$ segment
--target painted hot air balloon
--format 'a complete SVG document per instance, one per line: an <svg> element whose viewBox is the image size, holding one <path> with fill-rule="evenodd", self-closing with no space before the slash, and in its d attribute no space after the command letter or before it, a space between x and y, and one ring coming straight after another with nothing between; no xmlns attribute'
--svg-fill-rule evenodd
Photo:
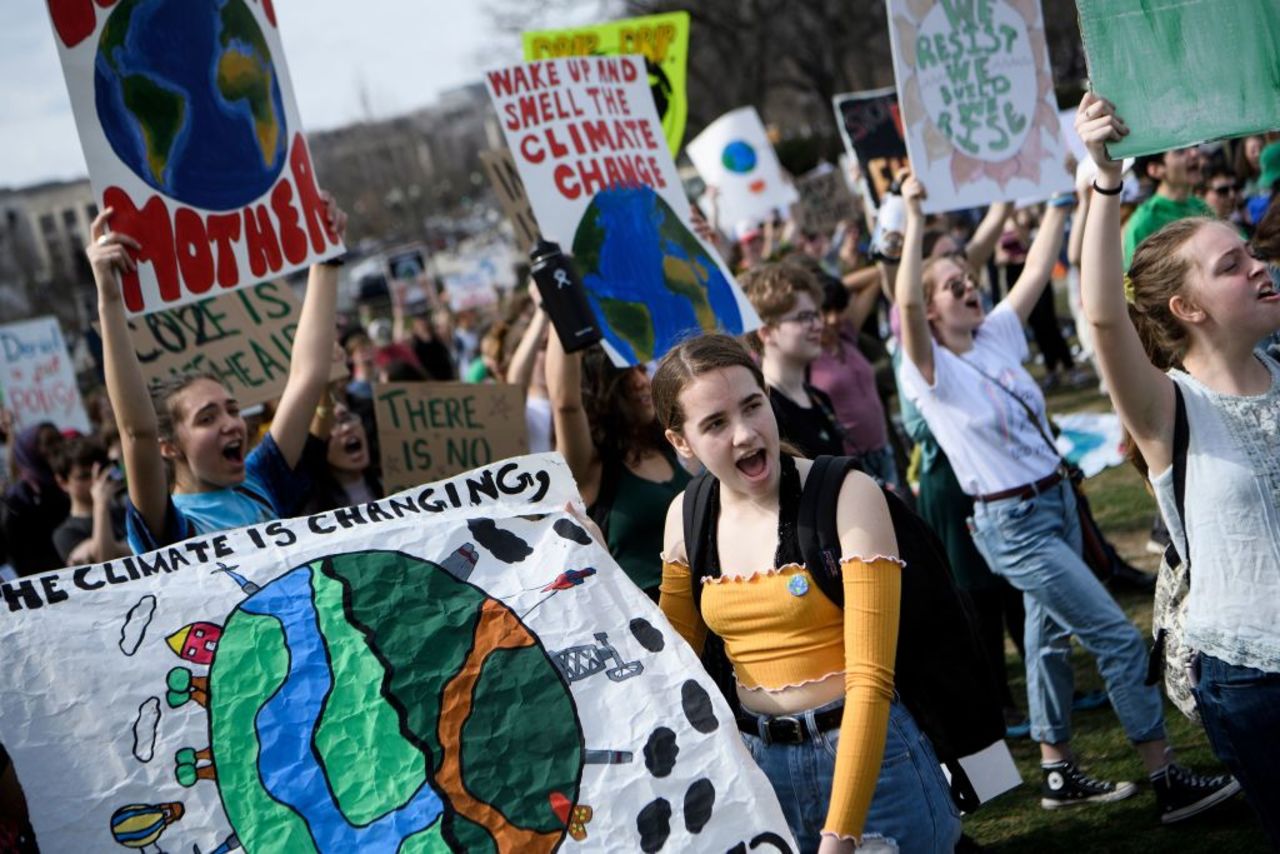
<svg viewBox="0 0 1280 854"><path fill-rule="evenodd" d="M160 804L135 804L122 807L116 810L111 819L111 828L115 841L124 847L143 850L155 844L158 852L160 848L156 843L167 827L181 819L185 811L183 804L178 802Z"/></svg>

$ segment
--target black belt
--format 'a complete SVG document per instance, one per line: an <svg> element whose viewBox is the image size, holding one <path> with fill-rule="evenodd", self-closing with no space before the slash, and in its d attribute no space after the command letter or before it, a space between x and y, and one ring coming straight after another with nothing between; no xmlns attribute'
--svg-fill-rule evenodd
<svg viewBox="0 0 1280 854"><path fill-rule="evenodd" d="M1028 500L1055 486L1065 478L1062 469L1057 469L1051 474L1033 483L1023 485L989 494L974 496L974 500L986 503L1013 498Z"/></svg>
<svg viewBox="0 0 1280 854"><path fill-rule="evenodd" d="M763 736L765 743L800 744L810 740L811 736L802 716L781 715L777 716L754 715L743 710L736 719L740 731L754 736ZM839 727L842 721L843 706L813 714L814 720L818 732L825 732Z"/></svg>

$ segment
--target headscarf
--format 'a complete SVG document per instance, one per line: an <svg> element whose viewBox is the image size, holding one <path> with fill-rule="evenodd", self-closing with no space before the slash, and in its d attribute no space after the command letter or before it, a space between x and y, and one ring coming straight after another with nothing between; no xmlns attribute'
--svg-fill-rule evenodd
<svg viewBox="0 0 1280 854"><path fill-rule="evenodd" d="M50 422L43 422L24 428L17 434L13 452L20 479L42 492L52 490L57 495L58 489L50 463L43 455L40 448L40 433L47 429L56 431L56 426Z"/></svg>

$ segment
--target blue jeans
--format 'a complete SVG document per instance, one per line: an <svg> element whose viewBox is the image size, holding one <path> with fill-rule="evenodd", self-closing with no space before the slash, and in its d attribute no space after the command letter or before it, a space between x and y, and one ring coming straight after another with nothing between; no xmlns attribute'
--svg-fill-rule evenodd
<svg viewBox="0 0 1280 854"><path fill-rule="evenodd" d="M970 525L975 544L993 571L1025 594L1025 663L1032 738L1042 743L1059 744L1071 739L1070 716L1074 686L1070 639L1074 634L1097 662L1113 706L1131 742L1138 743L1165 738L1161 695L1156 687L1146 685L1147 648L1140 634L1081 558L1081 534L1074 492L1065 480L1030 499L1013 498L992 502L976 501Z"/></svg>
<svg viewBox="0 0 1280 854"><path fill-rule="evenodd" d="M895 839L904 854L952 853L961 833L960 818L931 745L904 707L896 699L891 705L884 755L864 831ZM818 732L813 720L814 714L841 706L842 700L800 714L811 739L801 744L765 743L760 736L744 734L743 739L757 764L769 779L802 854L817 851L830 803L840 729Z"/></svg>
<svg viewBox="0 0 1280 854"><path fill-rule="evenodd" d="M1280 738L1280 674L1230 664L1201 653L1197 659L1198 680L1193 692L1212 749L1240 783L1248 800L1258 814L1275 850L1280 850Z"/></svg>

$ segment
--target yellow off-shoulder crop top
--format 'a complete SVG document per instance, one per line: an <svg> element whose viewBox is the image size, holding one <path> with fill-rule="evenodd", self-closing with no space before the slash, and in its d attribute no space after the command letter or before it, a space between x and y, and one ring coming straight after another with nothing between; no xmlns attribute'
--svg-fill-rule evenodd
<svg viewBox="0 0 1280 854"><path fill-rule="evenodd" d="M845 673L845 703L833 780L832 797L823 832L846 838L860 838L881 765L892 697L901 587L900 561L885 556L866 560L852 557L841 561L845 603L843 611L822 594L804 567L794 565L750 576L707 580L701 596L702 615L695 608L688 565L664 560L660 607L673 626L695 650L700 653L709 627L722 639L740 685L751 690L777 690Z"/></svg>

